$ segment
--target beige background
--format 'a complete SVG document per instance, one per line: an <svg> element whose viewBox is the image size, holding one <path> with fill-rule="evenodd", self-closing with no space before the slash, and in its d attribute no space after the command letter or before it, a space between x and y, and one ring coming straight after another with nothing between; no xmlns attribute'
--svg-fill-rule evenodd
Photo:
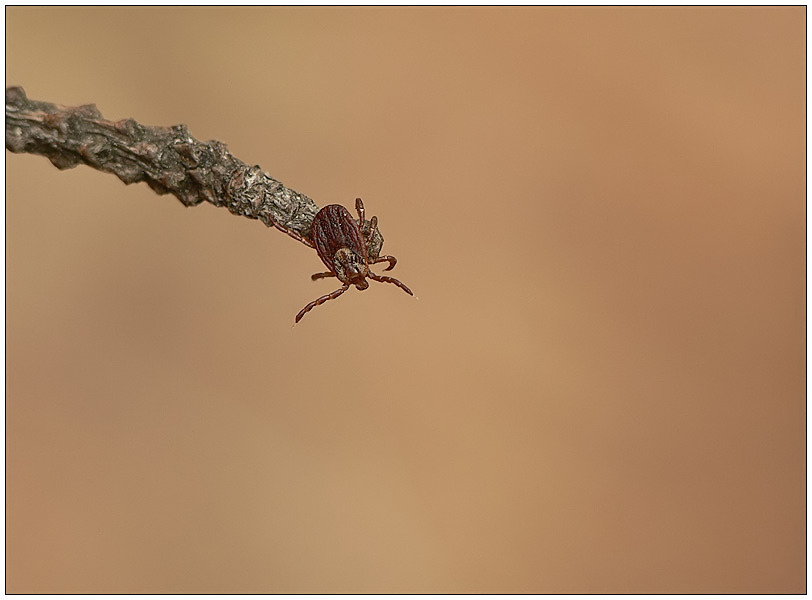
<svg viewBox="0 0 812 600"><path fill-rule="evenodd" d="M805 580L805 8L226 9L7 9L7 83L24 86L30 97L65 104L96 103L106 117L166 125L186 123L198 139L222 139L236 155L325 205L362 196L400 262L393 272L416 291L418 300L379 283L320 307L292 329L295 312L336 283L308 279L323 268L315 253L276 231L209 205L186 209L173 198L83 167L61 173L42 157L7 154L7 587L18 592L804 592Z"/></svg>

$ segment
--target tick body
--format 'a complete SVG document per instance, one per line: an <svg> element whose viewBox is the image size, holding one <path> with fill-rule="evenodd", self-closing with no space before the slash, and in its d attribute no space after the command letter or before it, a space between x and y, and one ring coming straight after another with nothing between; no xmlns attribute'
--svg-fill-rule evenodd
<svg viewBox="0 0 812 600"><path fill-rule="evenodd" d="M393 256L379 256L380 247L371 250L372 242L377 229L377 217L373 216L370 221L365 221L365 212L362 199L356 198L356 208L359 218L357 222L342 205L327 205L319 211L313 221L312 238L318 254L328 271L312 275L313 281L321 278L336 277L343 285L333 292L317 299L305 306L296 316L295 322L299 322L304 315L313 308L341 295L353 284L359 290L365 290L370 286L366 278L396 285L410 295L414 295L406 285L394 278L375 274L369 269L370 265L382 262L388 262L387 270L393 269L397 261Z"/></svg>

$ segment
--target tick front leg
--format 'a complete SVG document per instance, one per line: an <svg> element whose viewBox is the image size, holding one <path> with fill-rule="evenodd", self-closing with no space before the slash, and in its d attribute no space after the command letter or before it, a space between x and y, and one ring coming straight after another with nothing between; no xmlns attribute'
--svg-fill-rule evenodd
<svg viewBox="0 0 812 600"><path fill-rule="evenodd" d="M291 229L285 227L279 223L275 220L272 221L273 226L300 242L310 247L311 248L315 248L314 243L297 232Z"/></svg>
<svg viewBox="0 0 812 600"><path fill-rule="evenodd" d="M370 227L369 231L367 235L367 242L371 242L377 229L377 216L373 216L370 222Z"/></svg>
<svg viewBox="0 0 812 600"><path fill-rule="evenodd" d="M367 244L369 250L372 246L374 238L377 231L377 216L373 216L369 222L370 224L369 231L365 235L365 237ZM384 270L390 270L394 267L394 263L390 262L390 267ZM383 241L377 248L378 253L381 250ZM373 264L380 261L377 259L368 264ZM392 257L384 257L384 260L387 260Z"/></svg>
<svg viewBox="0 0 812 600"><path fill-rule="evenodd" d="M315 307L320 305L329 300L336 298L349 289L349 284L344 284L342 287L327 295L321 297L307 304L295 317L295 323L299 322L305 314Z"/></svg>
<svg viewBox="0 0 812 600"><path fill-rule="evenodd" d="M380 256L370 264L374 264L382 262L387 261L389 262L389 266L385 268L385 272L391 270L396 266L397 260L394 256L385 255L384 256Z"/></svg>
<svg viewBox="0 0 812 600"><path fill-rule="evenodd" d="M320 273L316 273L310 276L313 281L319 280L317 279L332 277L336 276L337 275L333 272L324 272Z"/></svg>
<svg viewBox="0 0 812 600"><path fill-rule="evenodd" d="M381 282L391 283L397 286L403 290L410 295L414 296L413 292L404 284L398 280L394 278L386 276L381 276L374 273L370 271L368 276L372 279Z"/></svg>
<svg viewBox="0 0 812 600"><path fill-rule="evenodd" d="M363 229L363 227L365 220L365 210L364 205L361 198L356 198L356 209L358 213L360 222L359 226Z"/></svg>

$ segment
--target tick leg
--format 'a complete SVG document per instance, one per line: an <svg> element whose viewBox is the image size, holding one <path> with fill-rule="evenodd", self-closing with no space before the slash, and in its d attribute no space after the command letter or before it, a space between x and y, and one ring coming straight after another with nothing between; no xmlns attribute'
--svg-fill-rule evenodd
<svg viewBox="0 0 812 600"><path fill-rule="evenodd" d="M385 255L384 256L380 256L369 264L374 264L382 262L387 261L389 262L389 266L385 268L385 272L391 270L396 266L397 260L394 256Z"/></svg>
<svg viewBox="0 0 812 600"><path fill-rule="evenodd" d="M279 223L275 220L272 220L272 224L278 229L283 232L287 234L298 241L312 248L316 248L315 247L314 243L297 232L291 229L285 227Z"/></svg>
<svg viewBox="0 0 812 600"><path fill-rule="evenodd" d="M356 198L356 209L358 213L360 222L360 226L362 230L365 220L365 210L364 205L361 198Z"/></svg>
<svg viewBox="0 0 812 600"><path fill-rule="evenodd" d="M399 287L403 290L410 295L414 295L412 291L404 284L398 280L394 278L386 276L381 276L371 272L369 272L369 277L374 280L381 282L391 283Z"/></svg>
<svg viewBox="0 0 812 600"><path fill-rule="evenodd" d="M322 273L317 273L312 275L311 278L314 282L315 281L322 278L332 277L336 276L336 274L332 272L324 272Z"/></svg>
<svg viewBox="0 0 812 600"><path fill-rule="evenodd" d="M377 229L377 216L373 216L371 220L370 221L370 227L369 232L367 236L367 242L371 242Z"/></svg>
<svg viewBox="0 0 812 600"><path fill-rule="evenodd" d="M321 297L307 304L295 317L295 323L298 323L306 313L315 307L320 305L329 300L336 298L349 289L349 284L344 284L342 287L329 294Z"/></svg>
<svg viewBox="0 0 812 600"><path fill-rule="evenodd" d="M370 226L368 233L364 236L367 243L368 248L370 248L376 232L377 230L377 216L373 216L369 222ZM390 270L394 265L393 263L389 268L384 270ZM374 264L374 262L379 262L376 260L368 264ZM380 251L380 248L377 250Z"/></svg>

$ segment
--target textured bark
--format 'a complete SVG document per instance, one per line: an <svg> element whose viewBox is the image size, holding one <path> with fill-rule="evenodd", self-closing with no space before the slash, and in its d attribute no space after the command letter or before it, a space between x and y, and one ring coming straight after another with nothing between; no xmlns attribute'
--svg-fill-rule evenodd
<svg viewBox="0 0 812 600"><path fill-rule="evenodd" d="M319 208L309 197L286 187L257 166L250 166L233 156L220 141L201 142L193 138L185 124L168 127L142 125L131 119L107 121L94 105L68 107L28 99L22 87L8 87L6 91L6 148L12 152L40 154L47 157L60 170L83 164L114 174L126 184L144 181L158 194L174 194L185 206L194 206L204 201L227 208L234 214L260 220L268 226L276 226L311 246L312 222ZM384 240L375 236L376 257Z"/></svg>

